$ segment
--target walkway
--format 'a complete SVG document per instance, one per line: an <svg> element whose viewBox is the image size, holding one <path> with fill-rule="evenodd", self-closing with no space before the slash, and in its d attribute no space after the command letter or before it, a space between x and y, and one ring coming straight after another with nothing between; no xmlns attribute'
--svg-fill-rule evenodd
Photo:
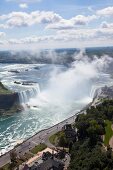
<svg viewBox="0 0 113 170"><path fill-rule="evenodd" d="M82 111L78 113L77 113L73 116L53 126L47 129L45 129L39 132L27 140L23 142L23 143L16 147L15 148L16 151L18 155L20 152L22 156L23 153L23 155L33 148L37 145L41 143L45 143L48 147L53 147L53 145L48 141L50 140L48 140L50 136L56 133L61 130L62 130L62 128L65 124L69 123L70 124L74 123L75 119L77 114L80 114L84 112ZM0 157L0 167L4 166L5 165L10 162L10 151Z"/></svg>

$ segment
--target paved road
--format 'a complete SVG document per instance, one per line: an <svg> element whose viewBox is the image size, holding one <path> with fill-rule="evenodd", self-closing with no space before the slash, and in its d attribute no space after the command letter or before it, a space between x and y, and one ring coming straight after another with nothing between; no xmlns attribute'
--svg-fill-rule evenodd
<svg viewBox="0 0 113 170"><path fill-rule="evenodd" d="M82 111L78 113L77 113L73 116L53 126L47 129L45 129L39 132L27 140L23 142L23 143L16 147L15 149L18 155L20 154L24 154L29 151L29 150L33 148L37 145L41 143L46 143L49 147L53 147L53 145L51 145L48 139L49 139L49 135L50 136L57 132L61 130L64 125L68 123L73 123L75 120L77 114L80 114L84 112ZM1 156L0 159L0 167L1 167L10 162L10 152L7 152L7 153Z"/></svg>

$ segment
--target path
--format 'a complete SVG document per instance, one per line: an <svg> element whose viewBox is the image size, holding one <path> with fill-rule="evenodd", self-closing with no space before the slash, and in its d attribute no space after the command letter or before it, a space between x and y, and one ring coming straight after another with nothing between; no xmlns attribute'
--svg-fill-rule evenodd
<svg viewBox="0 0 113 170"><path fill-rule="evenodd" d="M51 145L49 141L50 140L48 140L50 136L56 133L61 130L64 125L68 123L71 124L74 122L77 115L78 114L80 114L84 112L83 109L81 112L77 113L71 117L51 127L47 129L45 129L37 133L33 136L27 140L23 142L23 143L16 147L15 148L15 149L18 155L20 153L24 155L25 153L30 152L28 151L35 147L35 145L37 145L41 143L45 143L48 147L53 147L52 143ZM0 167L4 166L5 165L10 162L10 151L0 157Z"/></svg>

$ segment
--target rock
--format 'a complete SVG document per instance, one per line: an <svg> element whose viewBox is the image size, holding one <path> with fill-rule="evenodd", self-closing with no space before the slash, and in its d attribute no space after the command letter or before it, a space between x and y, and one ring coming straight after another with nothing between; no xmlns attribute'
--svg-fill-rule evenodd
<svg viewBox="0 0 113 170"><path fill-rule="evenodd" d="M32 83L24 82L23 81L22 85L34 85Z"/></svg>
<svg viewBox="0 0 113 170"><path fill-rule="evenodd" d="M17 73L21 73L17 70L11 70L9 71L7 72Z"/></svg>
<svg viewBox="0 0 113 170"><path fill-rule="evenodd" d="M13 92L7 89L6 90L6 86L5 88L4 86L0 81L0 115L4 114L5 115L9 115L11 114L22 110L22 107L20 106L19 97L18 93Z"/></svg>
<svg viewBox="0 0 113 170"><path fill-rule="evenodd" d="M31 107L27 104L26 103L27 108L29 108Z"/></svg>
<svg viewBox="0 0 113 170"><path fill-rule="evenodd" d="M14 81L15 84L21 84L21 82Z"/></svg>
<svg viewBox="0 0 113 170"><path fill-rule="evenodd" d="M41 69L37 66L35 67L33 68L37 70Z"/></svg>
<svg viewBox="0 0 113 170"><path fill-rule="evenodd" d="M21 83L23 84L21 85L29 85L27 86L35 84L37 82L30 81L26 81Z"/></svg>
<svg viewBox="0 0 113 170"><path fill-rule="evenodd" d="M11 94L0 94L0 114L3 114L5 111L5 115L8 114L8 115L16 112L22 111L22 107L20 105L19 101L19 97L18 93L13 93Z"/></svg>

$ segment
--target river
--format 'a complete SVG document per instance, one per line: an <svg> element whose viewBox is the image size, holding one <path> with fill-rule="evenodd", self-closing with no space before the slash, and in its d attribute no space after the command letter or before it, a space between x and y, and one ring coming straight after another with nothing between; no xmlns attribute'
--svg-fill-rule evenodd
<svg viewBox="0 0 113 170"><path fill-rule="evenodd" d="M0 64L0 78L3 84L10 90L15 91L19 93L20 103L23 105L24 109L22 112L14 114L10 116L0 116L0 154L8 151L14 147L18 143L30 137L39 131L43 129L54 125L60 122L73 115L73 111L77 112L83 108L86 105L91 102L94 96L96 89L106 85L107 84L112 85L113 81L108 73L103 72L103 66L101 71L93 61L92 63L86 62L84 66L82 62L78 62L73 64L69 67L63 65L45 64Z"/></svg>

